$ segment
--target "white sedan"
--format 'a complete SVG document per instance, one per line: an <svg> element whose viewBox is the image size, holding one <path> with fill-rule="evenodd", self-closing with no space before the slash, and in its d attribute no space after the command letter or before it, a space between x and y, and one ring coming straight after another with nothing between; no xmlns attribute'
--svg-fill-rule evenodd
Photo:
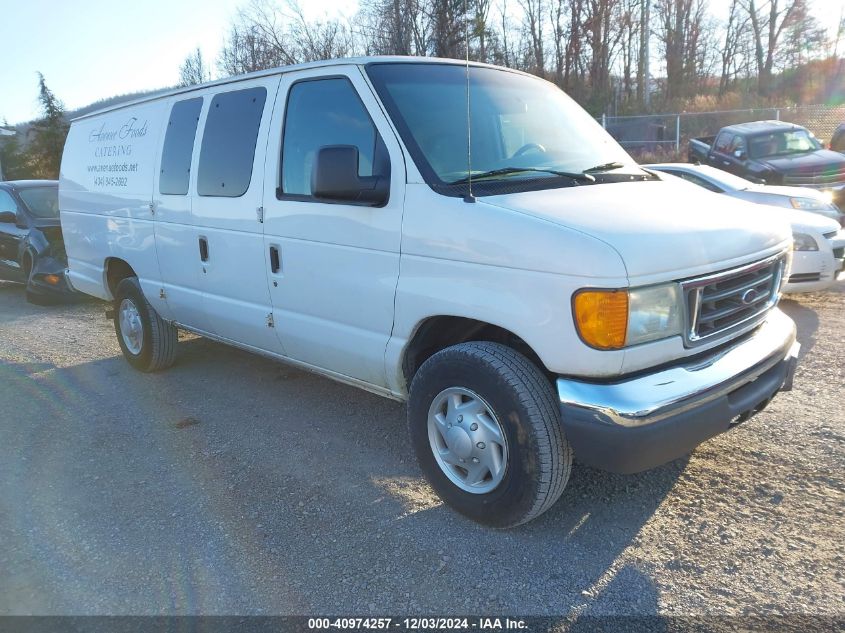
<svg viewBox="0 0 845 633"><path fill-rule="evenodd" d="M645 165L646 168L676 176L714 192L760 204L811 212L831 218L839 222L840 226L845 227L845 216L832 200L831 193L803 187L775 186L757 184L728 172L710 166L685 163L664 163L660 164Z"/></svg>
<svg viewBox="0 0 845 633"><path fill-rule="evenodd" d="M793 257L791 271L784 288L785 293L810 292L824 290L838 280L845 280L845 232L835 220L818 214L781 207L749 205L748 209L750 213L760 212L761 220L774 219L790 222L793 232ZM662 165L648 165L647 168L662 172L670 178L681 178L688 183L703 186L694 179L686 178L669 170L662 169ZM708 167L684 165L698 170L702 169L720 171ZM731 179L736 176L727 174ZM705 187L709 192L714 189Z"/></svg>

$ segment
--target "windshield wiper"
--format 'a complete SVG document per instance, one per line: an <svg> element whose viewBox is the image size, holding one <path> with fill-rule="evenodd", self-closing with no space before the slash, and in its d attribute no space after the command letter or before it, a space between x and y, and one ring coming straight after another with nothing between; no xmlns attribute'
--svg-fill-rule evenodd
<svg viewBox="0 0 845 633"><path fill-rule="evenodd" d="M595 178L590 174L582 172L569 172L542 168L520 167L505 167L475 174L470 174L467 176L448 183L450 185L467 184L470 180L474 181L491 178L498 176L527 172L533 172L546 173L568 178L578 181L591 182L595 182Z"/></svg>
<svg viewBox="0 0 845 633"><path fill-rule="evenodd" d="M624 163L617 161L613 161L607 163L601 164L584 170L584 173L603 172L609 171L625 167Z"/></svg>

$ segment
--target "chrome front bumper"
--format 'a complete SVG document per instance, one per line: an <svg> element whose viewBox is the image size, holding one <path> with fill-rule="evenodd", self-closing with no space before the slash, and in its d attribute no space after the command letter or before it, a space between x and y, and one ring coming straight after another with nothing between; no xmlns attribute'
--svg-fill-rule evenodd
<svg viewBox="0 0 845 633"><path fill-rule="evenodd" d="M799 347L794 322L775 308L755 332L734 345L704 356L644 375L608 383L600 383L558 378L557 388L564 428L577 456L588 464L619 472L637 472L681 456L703 441L730 428L735 419L743 420L764 407L777 392L791 387Z"/></svg>

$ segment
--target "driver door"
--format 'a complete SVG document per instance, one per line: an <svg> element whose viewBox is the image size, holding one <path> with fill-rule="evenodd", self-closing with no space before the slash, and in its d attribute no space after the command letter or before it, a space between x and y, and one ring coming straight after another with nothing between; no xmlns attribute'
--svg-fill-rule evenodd
<svg viewBox="0 0 845 633"><path fill-rule="evenodd" d="M400 147L360 70L355 66L334 68L285 73L282 79L272 122L264 182L264 240L275 329L287 355L303 363L379 386L386 386L384 354L393 326L395 292L399 274L401 228L406 175ZM389 159L389 200L382 206L324 201L311 194L311 177L317 152L324 146L355 146L359 153L359 176L371 175L375 166Z"/></svg>

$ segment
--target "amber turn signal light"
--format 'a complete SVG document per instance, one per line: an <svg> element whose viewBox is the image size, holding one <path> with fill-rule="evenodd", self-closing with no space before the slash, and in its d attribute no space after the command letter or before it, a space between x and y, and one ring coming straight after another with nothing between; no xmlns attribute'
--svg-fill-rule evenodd
<svg viewBox="0 0 845 633"><path fill-rule="evenodd" d="M47 283L51 285L55 285L59 284L60 280L60 276L53 274L49 274L45 275L44 279Z"/></svg>
<svg viewBox="0 0 845 633"><path fill-rule="evenodd" d="M600 349L621 349L625 344L628 320L628 293L624 290L582 290L575 295L573 303L574 319L580 335L584 342L593 347Z"/></svg>

